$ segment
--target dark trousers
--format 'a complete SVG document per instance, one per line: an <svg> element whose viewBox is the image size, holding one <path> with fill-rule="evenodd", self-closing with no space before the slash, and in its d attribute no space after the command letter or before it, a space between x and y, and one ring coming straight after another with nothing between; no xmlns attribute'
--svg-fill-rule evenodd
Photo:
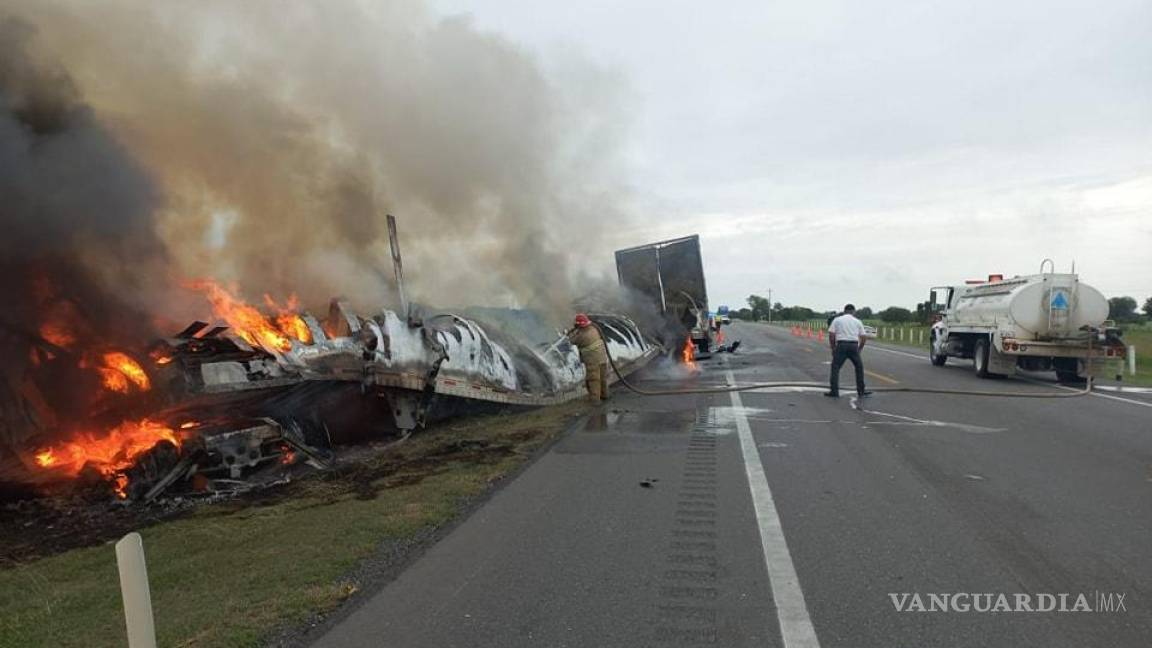
<svg viewBox="0 0 1152 648"><path fill-rule="evenodd" d="M865 390L864 375L864 369L857 342L837 342L833 351L830 379L830 390L834 395L839 393L839 372L845 361L850 360L853 364L855 369L856 387L858 394L862 394Z"/></svg>

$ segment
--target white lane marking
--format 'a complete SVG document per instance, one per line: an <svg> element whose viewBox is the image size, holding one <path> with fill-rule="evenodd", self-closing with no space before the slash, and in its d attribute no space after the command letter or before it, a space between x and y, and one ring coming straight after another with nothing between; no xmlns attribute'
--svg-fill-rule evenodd
<svg viewBox="0 0 1152 648"><path fill-rule="evenodd" d="M1095 397L1119 401L1146 407L1152 407L1152 403L1100 393L1095 390L1088 395ZM1016 376L1020 379L1038 385L1071 391L1081 391L1080 389L1072 388L1060 385L1055 385L1023 376ZM912 354L876 346L871 347L877 350L922 360L925 356Z"/></svg>
<svg viewBox="0 0 1152 648"><path fill-rule="evenodd" d="M871 349L918 359L920 360L927 359L927 355L919 355L887 348L876 345L866 345L863 350Z"/></svg>
<svg viewBox="0 0 1152 648"><path fill-rule="evenodd" d="M1125 392L1139 394L1152 394L1152 388L1142 387L1136 387L1120 385L1096 385L1093 390L1104 390L1118 392Z"/></svg>
<svg viewBox="0 0 1152 648"><path fill-rule="evenodd" d="M771 421L778 423L794 423L817 424L828 424L837 423L840 421L828 420L793 419L785 419L765 417L757 417L757 420Z"/></svg>
<svg viewBox="0 0 1152 648"><path fill-rule="evenodd" d="M810 387L767 387L743 390L748 393L763 393L767 394L776 393L793 393L816 392L824 392L828 387L819 387L814 386Z"/></svg>
<svg viewBox="0 0 1152 648"><path fill-rule="evenodd" d="M784 648L819 648L819 644L812 624L794 565L789 551L775 504L744 409L739 392L729 392L751 494L759 528L766 567L768 573ZM729 384L736 385L732 370L726 370L726 376Z"/></svg>
<svg viewBox="0 0 1152 648"><path fill-rule="evenodd" d="M1152 408L1152 402L1148 402L1130 399L1092 391L1087 395L1095 397L1118 401ZM1082 391L1084 389L1070 387L1048 383L1023 376L1018 376L1019 379L1038 385L1075 392Z"/></svg>
<svg viewBox="0 0 1152 648"><path fill-rule="evenodd" d="M1007 431L1005 428L992 428L969 424L927 419L920 419L912 417L873 410L868 410L867 413L871 415L876 415L894 418L899 420L899 423L878 421L871 421L867 423L871 425L882 425L886 424L895 425L903 424L929 426L932 427L951 427L966 431L978 433L1001 432Z"/></svg>

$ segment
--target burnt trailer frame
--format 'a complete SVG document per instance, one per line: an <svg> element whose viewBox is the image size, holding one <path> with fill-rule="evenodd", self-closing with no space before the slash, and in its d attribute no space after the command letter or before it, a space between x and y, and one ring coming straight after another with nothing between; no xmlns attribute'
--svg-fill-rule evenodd
<svg viewBox="0 0 1152 648"><path fill-rule="evenodd" d="M702 254L698 235L692 235L616 250L615 257L619 284L648 297L667 319L689 330L698 353L705 354L712 352L712 331L709 325L709 308Z"/></svg>

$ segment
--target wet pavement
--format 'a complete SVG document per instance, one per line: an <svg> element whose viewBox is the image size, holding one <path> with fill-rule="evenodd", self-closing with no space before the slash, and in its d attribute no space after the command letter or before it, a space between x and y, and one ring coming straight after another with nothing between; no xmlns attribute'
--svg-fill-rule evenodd
<svg viewBox="0 0 1152 648"><path fill-rule="evenodd" d="M1152 621L1152 527L1152 399L1129 395L1051 400L984 399L968 396L878 394L861 402L823 397L820 390L644 397L616 388L613 398L384 589L365 601L317 640L316 646L1086 646L1145 646ZM690 376L673 369L652 371L646 389L787 380L826 380L828 351L820 344L760 325L735 324L727 334L743 342L739 354L714 356ZM863 351L871 385L1050 391L1059 387L1020 380L979 381L966 362L935 368L915 350L873 346ZM1056 612L897 611L900 595L997 594L1065 595L1124 593L1124 611Z"/></svg>

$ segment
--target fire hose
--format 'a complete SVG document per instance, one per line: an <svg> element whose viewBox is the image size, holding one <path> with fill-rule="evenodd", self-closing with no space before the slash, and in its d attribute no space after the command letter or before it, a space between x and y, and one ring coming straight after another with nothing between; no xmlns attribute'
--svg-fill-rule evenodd
<svg viewBox="0 0 1152 648"><path fill-rule="evenodd" d="M593 321L604 342L604 348L610 364L621 384L631 391L640 395L649 396L700 394L713 394L779 388L826 388L828 384L811 381L780 381L698 388L653 390L640 388L628 381L613 357L606 342L607 338L599 324ZM878 393L910 393L1015 398L1077 398L1091 393L1093 385L1093 377L1089 374L1083 389L1069 392L1004 392L980 390L963 390L917 387L881 387L869 390ZM1091 359L1092 347L1091 334L1088 336L1088 355Z"/></svg>

